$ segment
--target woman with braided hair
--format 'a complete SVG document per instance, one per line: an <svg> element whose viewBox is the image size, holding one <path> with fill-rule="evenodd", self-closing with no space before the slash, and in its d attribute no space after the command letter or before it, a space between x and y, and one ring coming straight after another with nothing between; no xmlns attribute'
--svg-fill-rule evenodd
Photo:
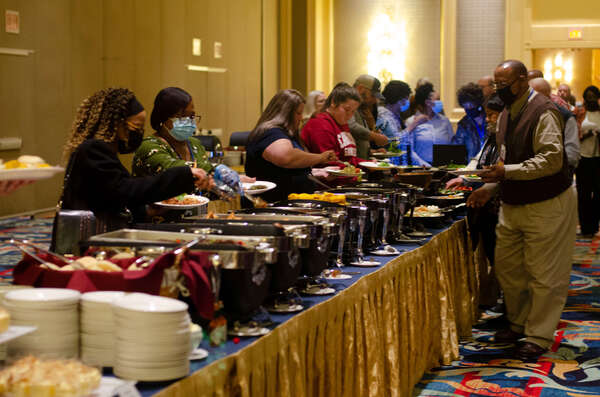
<svg viewBox="0 0 600 397"><path fill-rule="evenodd" d="M68 162L63 189L62 209L94 211L96 218L108 224L113 220L122 219L122 214L129 210L135 219L142 219L146 217L148 204L193 191L197 188L208 190L213 186L213 181L204 170L185 166L171 168L157 175L137 178L132 176L121 163L117 154L131 153L137 149L143 138L146 113L131 91L124 88L109 88L98 91L84 100L80 106L69 137L63 151L64 162Z"/></svg>

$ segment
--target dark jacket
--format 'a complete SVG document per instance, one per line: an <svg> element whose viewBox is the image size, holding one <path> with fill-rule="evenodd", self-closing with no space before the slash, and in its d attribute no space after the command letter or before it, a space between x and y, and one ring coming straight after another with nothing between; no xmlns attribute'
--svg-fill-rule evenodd
<svg viewBox="0 0 600 397"><path fill-rule="evenodd" d="M145 204L163 200L194 190L194 179L189 167L174 167L154 176L142 177L133 177L121 163L115 151L106 142L95 139L88 139L81 144L71 156L65 177L64 191L62 209L92 210L97 216L101 214L118 214L127 208L134 214L134 218L139 218L145 215Z"/></svg>

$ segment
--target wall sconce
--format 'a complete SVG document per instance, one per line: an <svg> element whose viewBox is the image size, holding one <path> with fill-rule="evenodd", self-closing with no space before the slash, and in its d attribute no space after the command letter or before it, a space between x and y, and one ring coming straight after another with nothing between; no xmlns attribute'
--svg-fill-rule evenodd
<svg viewBox="0 0 600 397"><path fill-rule="evenodd" d="M573 78L573 71L574 67L572 58L565 59L562 53L558 53L553 57L547 58L544 63L544 78L552 84L558 85L562 83L571 83Z"/></svg>
<svg viewBox="0 0 600 397"><path fill-rule="evenodd" d="M394 22L389 11L375 16L368 34L368 42L367 69L369 74L378 78L385 84L393 79L404 79L405 73L406 30L404 22Z"/></svg>

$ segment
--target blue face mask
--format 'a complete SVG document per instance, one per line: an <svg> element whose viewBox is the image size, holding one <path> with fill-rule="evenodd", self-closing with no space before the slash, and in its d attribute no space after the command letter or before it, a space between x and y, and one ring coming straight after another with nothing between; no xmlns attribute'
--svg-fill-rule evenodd
<svg viewBox="0 0 600 397"><path fill-rule="evenodd" d="M443 110L443 102L440 100L435 100L432 107L432 111L437 114L442 112Z"/></svg>
<svg viewBox="0 0 600 397"><path fill-rule="evenodd" d="M404 100L404 102L402 102L400 109L401 112L404 112L408 110L410 106L410 102L407 98L407 100Z"/></svg>
<svg viewBox="0 0 600 397"><path fill-rule="evenodd" d="M178 141L187 141L192 136L193 136L196 130L196 125L195 120L188 118L172 118L173 127L169 130L169 134Z"/></svg>

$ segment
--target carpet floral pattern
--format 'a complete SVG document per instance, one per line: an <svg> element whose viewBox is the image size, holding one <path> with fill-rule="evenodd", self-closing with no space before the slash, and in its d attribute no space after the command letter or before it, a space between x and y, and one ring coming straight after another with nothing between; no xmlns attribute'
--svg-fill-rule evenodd
<svg viewBox="0 0 600 397"><path fill-rule="evenodd" d="M427 373L413 391L415 396L490 396L513 397L567 397L600 396L600 262L599 253L600 239L577 241L568 300L555 336L555 342L551 349L536 362L524 362L511 358L512 344L496 344L491 341L494 330L483 330L484 326L478 324L474 327L471 339L461 341L461 359L450 366L436 368Z"/></svg>
<svg viewBox="0 0 600 397"><path fill-rule="evenodd" d="M38 245L42 248L48 248L50 243L53 218L33 219L30 217L17 217L0 220L0 282L10 282L12 279L12 269L21 258L22 254L11 245L3 241L11 238L23 240L28 240Z"/></svg>

